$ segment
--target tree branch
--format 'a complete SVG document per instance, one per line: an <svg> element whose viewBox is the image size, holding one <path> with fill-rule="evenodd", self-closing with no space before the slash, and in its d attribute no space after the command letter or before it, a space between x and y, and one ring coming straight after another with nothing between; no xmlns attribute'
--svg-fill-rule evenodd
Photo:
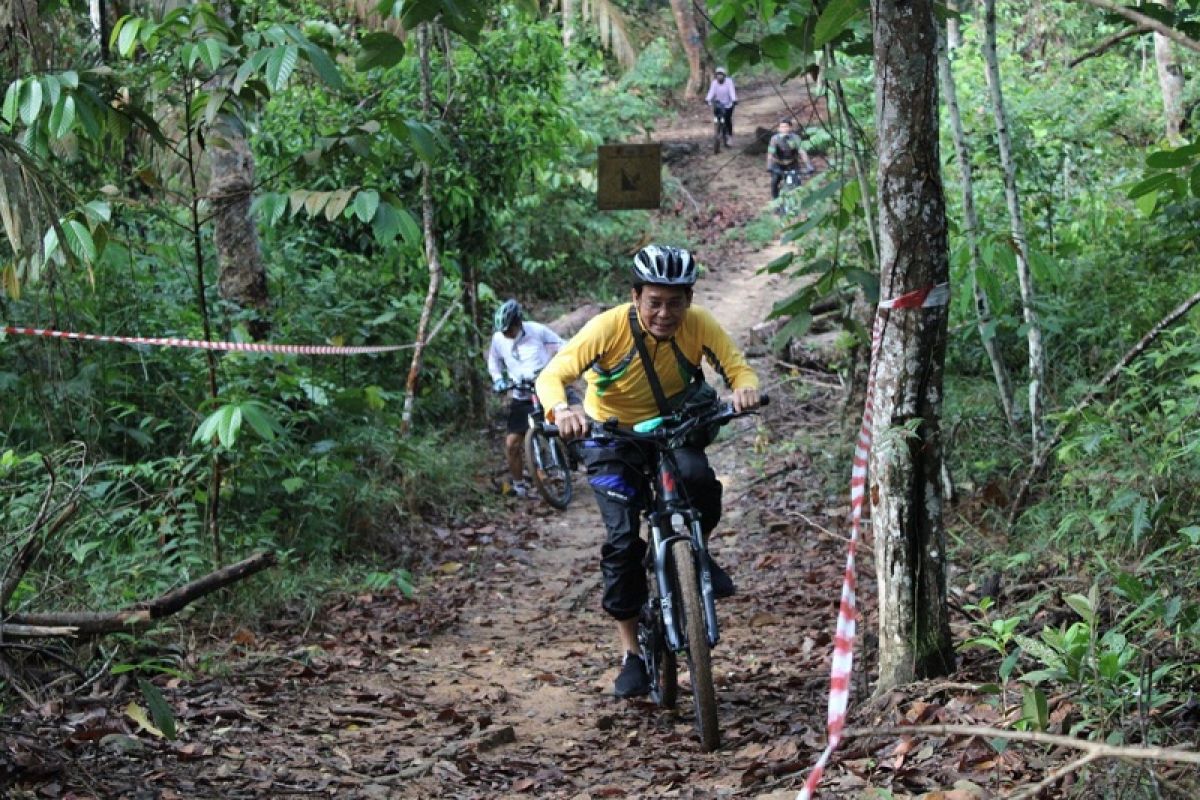
<svg viewBox="0 0 1200 800"><path fill-rule="evenodd" d="M1123 371L1138 357L1168 328L1180 319L1200 301L1200 292L1196 292L1180 304L1157 323L1119 360L1097 384L1075 403L1051 438L1036 456L1027 473L1009 510L1008 523L1010 527L1017 521L1025 507L1032 484L1039 478L1053 452L1079 413L1092 404L1110 384L1114 383Z"/></svg>
<svg viewBox="0 0 1200 800"><path fill-rule="evenodd" d="M71 502L51 523L45 533L41 534L40 530L44 522L44 514L39 513L39 519L32 528L28 539L13 558L5 570L0 585L0 616L2 616L6 605L22 579L40 552L42 544L66 524L79 508L78 502Z"/></svg>
<svg viewBox="0 0 1200 800"><path fill-rule="evenodd" d="M275 564L277 556L272 552L260 552L242 561L220 569L151 600L121 611L99 612L72 612L13 614L3 621L8 624L47 627L74 627L77 635L90 636L126 631L144 626L153 621L177 612L195 600Z"/></svg>
<svg viewBox="0 0 1200 800"><path fill-rule="evenodd" d="M1068 68L1073 68L1084 61L1103 54L1120 42L1128 38L1150 32L1150 28L1142 25L1136 25L1115 33L1104 39L1082 54L1069 61Z"/></svg>
<svg viewBox="0 0 1200 800"><path fill-rule="evenodd" d="M1200 53L1200 43L1168 25L1137 11L1118 4L1109 0L1076 0L1084 3L1121 16L1137 25L1159 34L1192 51Z"/></svg>
<svg viewBox="0 0 1200 800"><path fill-rule="evenodd" d="M923 734L939 736L975 736L1050 745L1080 750L1090 754L1095 758L1120 758L1134 760L1150 760L1200 765L1200 752L1185 750L1177 748L1116 746L1063 735L1032 731L1017 731L978 725L913 725L870 728L847 728L843 733L847 737L894 736L914 734Z"/></svg>

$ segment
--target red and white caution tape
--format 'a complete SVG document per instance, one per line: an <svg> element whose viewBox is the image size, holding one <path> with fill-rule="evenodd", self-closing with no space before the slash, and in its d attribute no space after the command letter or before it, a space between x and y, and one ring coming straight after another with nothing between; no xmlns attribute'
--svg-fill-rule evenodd
<svg viewBox="0 0 1200 800"><path fill-rule="evenodd" d="M3 332L12 335L22 335L93 342L189 348L202 350L315 355L352 355L391 352L411 347L411 345L353 346L279 344L212 341L176 338L112 336L58 331L49 329L3 326Z"/></svg>
<svg viewBox="0 0 1200 800"><path fill-rule="evenodd" d="M827 745L797 796L797 800L809 800L820 781L830 757L840 743L846 720L853 660L853 645L856 633L855 557L860 535L862 514L873 435L873 394L877 357L888 309L932 308L949 302L949 284L941 283L880 302L873 322L870 365L865 410L854 453L851 477L851 528L834 643L827 717Z"/></svg>

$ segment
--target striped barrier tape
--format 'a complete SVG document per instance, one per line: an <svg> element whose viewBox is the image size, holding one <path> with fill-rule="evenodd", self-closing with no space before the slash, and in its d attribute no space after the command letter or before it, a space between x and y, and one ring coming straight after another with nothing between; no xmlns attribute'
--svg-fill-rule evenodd
<svg viewBox="0 0 1200 800"><path fill-rule="evenodd" d="M5 326L1 329L5 334L35 336L51 338L92 342L189 348L202 350L315 355L354 355L389 352L410 348L410 345L350 346L277 344L246 342L230 342L158 337L134 337L87 334L36 328Z"/></svg>
<svg viewBox="0 0 1200 800"><path fill-rule="evenodd" d="M926 308L946 305L949 300L949 283L942 283L910 292L879 303L872 330L871 352L866 401L862 422L855 448L851 476L851 528L834 643L827 717L827 745L797 796L797 800L810 800L834 751L840 743L846 720L853 660L853 645L856 633L855 556L860 537L862 513L873 434L873 393L877 358L888 309Z"/></svg>

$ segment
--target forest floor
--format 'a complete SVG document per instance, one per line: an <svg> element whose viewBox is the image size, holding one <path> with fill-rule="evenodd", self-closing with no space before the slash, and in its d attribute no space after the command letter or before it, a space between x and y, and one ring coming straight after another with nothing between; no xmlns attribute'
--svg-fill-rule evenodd
<svg viewBox="0 0 1200 800"><path fill-rule="evenodd" d="M601 612L598 555L604 532L584 477L576 475L576 499L565 513L529 499L508 498L504 511L432 530L424 546L431 574L411 600L389 591L346 597L309 618L298 614L260 630L238 629L218 648L208 644L184 655L182 668L207 677L158 681L178 723L179 737L169 742L135 719L144 700L131 681L9 719L0 790L10 797L207 798L331 796L353 798L724 798L792 798L823 745L831 643L846 550L848 447L841 445L838 377L779 371L766 353L751 359L776 400L761 416L741 419L709 451L725 489L725 516L712 537L714 554L738 581L738 595L718 605L723 638L713 653L723 745L716 753L700 752L686 693L675 713L610 695L619 660L613 623ZM700 102L655 134L662 141L699 143L700 148L670 166L693 197L679 209L706 272L696 294L741 344L789 287L758 269L783 251L777 243L750 243L737 235L770 201L764 155L742 153L756 126L772 128L783 108L774 87L764 84L744 88L733 152L710 153L711 117ZM903 738L848 741L819 796L876 797L864 787L887 787L896 797L963 798L1000 796L1029 769L1043 769L973 738L956 740ZM995 722L999 712L959 684L917 687L867 704L868 677L859 670L852 692L855 716L875 722ZM874 578L868 546L859 566L860 632L873 629Z"/></svg>

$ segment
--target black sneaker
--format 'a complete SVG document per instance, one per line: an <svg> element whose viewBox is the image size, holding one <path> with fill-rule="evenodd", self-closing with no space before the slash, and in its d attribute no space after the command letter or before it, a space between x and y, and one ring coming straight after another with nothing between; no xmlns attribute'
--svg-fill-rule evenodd
<svg viewBox="0 0 1200 800"><path fill-rule="evenodd" d="M710 554L708 560L711 579L715 599L721 599L731 597L736 594L736 587L730 575L714 561Z"/></svg>
<svg viewBox="0 0 1200 800"><path fill-rule="evenodd" d="M626 653L621 671L614 682L614 695L619 698L627 698L647 695L650 690L649 678L642 660L639 656L632 653Z"/></svg>

